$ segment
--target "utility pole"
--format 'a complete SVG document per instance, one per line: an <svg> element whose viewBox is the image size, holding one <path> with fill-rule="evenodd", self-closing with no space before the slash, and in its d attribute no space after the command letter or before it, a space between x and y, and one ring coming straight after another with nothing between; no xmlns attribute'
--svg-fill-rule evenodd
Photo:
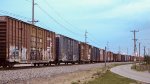
<svg viewBox="0 0 150 84"><path fill-rule="evenodd" d="M107 41L107 48L106 46L108 52L109 50L109 41Z"/></svg>
<svg viewBox="0 0 150 84"><path fill-rule="evenodd" d="M34 0L32 0L32 25L34 25L34 20L35 22L34 17L34 4L35 6Z"/></svg>
<svg viewBox="0 0 150 84"><path fill-rule="evenodd" d="M107 52L107 47L105 45L105 69L107 65L106 64Z"/></svg>
<svg viewBox="0 0 150 84"><path fill-rule="evenodd" d="M134 54L137 55L137 51L136 42L137 41L136 37L136 33L140 31L134 30L130 32L133 32L134 36L133 38L134 44Z"/></svg>
<svg viewBox="0 0 150 84"><path fill-rule="evenodd" d="M146 47L144 45L144 57L146 54L146 50L145 52Z"/></svg>
<svg viewBox="0 0 150 84"><path fill-rule="evenodd" d="M88 33L86 29L85 34L85 43L87 43L87 37L88 39L87 34Z"/></svg>
<svg viewBox="0 0 150 84"><path fill-rule="evenodd" d="M119 48L118 53L121 54L121 50L119 45L118 50Z"/></svg>
<svg viewBox="0 0 150 84"><path fill-rule="evenodd" d="M150 48L148 48L148 55L150 55Z"/></svg>
<svg viewBox="0 0 150 84"><path fill-rule="evenodd" d="M35 0L32 0L32 21L28 21L32 23L33 26L35 23L35 22L39 22L37 21L35 21L34 13L35 11L34 10L34 6L37 4L33 1Z"/></svg>
<svg viewBox="0 0 150 84"><path fill-rule="evenodd" d="M127 56L128 54L128 47L127 49Z"/></svg>
<svg viewBox="0 0 150 84"><path fill-rule="evenodd" d="M139 66L140 64L140 60L141 62L140 57L140 41L139 44Z"/></svg>
<svg viewBox="0 0 150 84"><path fill-rule="evenodd" d="M134 63L135 61L134 65L135 63L135 67L136 69L136 64L137 58L136 60L137 52L136 41L137 41L136 37L136 33L140 31L134 30L130 32L133 32L134 38L133 36L134 46L134 56L135 54Z"/></svg>

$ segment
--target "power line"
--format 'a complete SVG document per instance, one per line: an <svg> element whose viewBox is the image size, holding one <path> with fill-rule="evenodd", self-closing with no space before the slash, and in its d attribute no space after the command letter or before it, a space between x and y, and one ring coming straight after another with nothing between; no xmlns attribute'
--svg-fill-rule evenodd
<svg viewBox="0 0 150 84"><path fill-rule="evenodd" d="M39 9L47 15L49 17L56 23L63 28L66 29L68 31L74 34L79 35L80 36L78 33L72 31L64 26L64 25L58 22L56 19L54 19L51 15L49 15L50 14L41 7L39 4L36 3L37 6L38 6ZM66 23L69 24L70 26L73 27L74 29L78 29L80 32L81 30L78 27L76 27L66 20L66 19L63 18L57 11L55 11L55 9L46 0L45 1L48 7L49 6L55 12L56 15L59 16ZM99 43L96 39L95 41L91 40L93 43L97 44L97 42ZM27 0L26 1L32 2L31 1ZM91 33L90 35L92 35ZM96 43L95 41L97 41ZM32 20L33 20L33 17ZM35 5L35 4L34 5ZM87 37L86 37L87 38ZM99 44L98 45L99 45Z"/></svg>
<svg viewBox="0 0 150 84"><path fill-rule="evenodd" d="M31 18L30 18L16 14L3 10L0 10L0 12L6 15L12 16L15 17L19 17L20 19L31 20Z"/></svg>
<svg viewBox="0 0 150 84"><path fill-rule="evenodd" d="M58 17L64 21L66 23L75 29L79 29L77 30L81 31L79 28L73 25L61 16L61 14L54 9L46 0L44 0L48 7L52 9Z"/></svg>
<svg viewBox="0 0 150 84"><path fill-rule="evenodd" d="M81 30L81 29L73 25L61 16L61 14L56 11L49 3L45 0L45 2L47 5L48 6L54 11L56 15L60 17L63 21L75 29L79 30L80 32ZM87 32L91 35L89 36L93 36L94 38L95 39L95 38L91 33ZM96 40L97 42L96 43L98 42L99 43L98 41L97 40L96 38L95 42Z"/></svg>
<svg viewBox="0 0 150 84"><path fill-rule="evenodd" d="M49 12L47 12L38 4L37 3L37 7L43 12L56 23L63 28L72 33L76 35L78 35L78 34L72 31L66 27L62 24L60 23L56 20L50 15L47 13Z"/></svg>
<svg viewBox="0 0 150 84"><path fill-rule="evenodd" d="M31 20L32 23L35 22L34 19L34 5L37 5L38 8L50 18L57 24L68 31L76 35L79 35L77 33L72 31L64 26L64 25L60 23L50 15L49 14L49 13L42 8L39 4L33 2L35 1L33 0L32 5L32 22ZM27 1L29 0L27 0L25 0ZM30 2L31 1L29 1L29 2Z"/></svg>

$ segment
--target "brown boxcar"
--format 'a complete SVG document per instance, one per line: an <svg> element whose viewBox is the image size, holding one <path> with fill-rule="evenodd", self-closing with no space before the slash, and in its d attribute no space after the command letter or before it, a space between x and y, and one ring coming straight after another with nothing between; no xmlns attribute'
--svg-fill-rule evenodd
<svg viewBox="0 0 150 84"><path fill-rule="evenodd" d="M131 54L129 57L129 61L131 62Z"/></svg>
<svg viewBox="0 0 150 84"><path fill-rule="evenodd" d="M113 53L113 58L115 62L121 62L121 54L119 54Z"/></svg>
<svg viewBox="0 0 150 84"><path fill-rule="evenodd" d="M7 65L7 63L12 64L17 62L18 63L40 63L54 61L56 57L55 54L55 33L47 30L30 24L14 18L7 16L0 16L0 57L1 65Z"/></svg>
<svg viewBox="0 0 150 84"><path fill-rule="evenodd" d="M100 62L100 52L99 48L92 46L92 50L91 53L92 51L91 60L93 62Z"/></svg>
<svg viewBox="0 0 150 84"><path fill-rule="evenodd" d="M56 37L56 50L57 60L59 63L61 62L70 63L68 62L72 63L79 62L79 42L78 41L68 37L58 34Z"/></svg>
<svg viewBox="0 0 150 84"><path fill-rule="evenodd" d="M107 62L111 61L110 60L110 51L107 51Z"/></svg>
<svg viewBox="0 0 150 84"><path fill-rule="evenodd" d="M135 58L135 56L131 56L131 59L129 59L133 62Z"/></svg>
<svg viewBox="0 0 150 84"><path fill-rule="evenodd" d="M124 55L124 62L127 62L127 55Z"/></svg>
<svg viewBox="0 0 150 84"><path fill-rule="evenodd" d="M130 62L130 55L127 55L127 62Z"/></svg>
<svg viewBox="0 0 150 84"><path fill-rule="evenodd" d="M125 62L125 55L121 55L121 62Z"/></svg>
<svg viewBox="0 0 150 84"><path fill-rule="evenodd" d="M107 61L109 62L113 61L113 55L111 51L108 51L107 54Z"/></svg>
<svg viewBox="0 0 150 84"><path fill-rule="evenodd" d="M110 55L111 59L110 57L110 62L113 62L113 58L114 60L113 56L113 52L111 52Z"/></svg>
<svg viewBox="0 0 150 84"><path fill-rule="evenodd" d="M105 60L105 50L104 49L100 49L100 62L104 62Z"/></svg>
<svg viewBox="0 0 150 84"><path fill-rule="evenodd" d="M117 62L117 54L115 53L113 53L113 59L114 57L113 61L116 62Z"/></svg>
<svg viewBox="0 0 150 84"><path fill-rule="evenodd" d="M92 49L91 45L87 44L83 42L80 42L79 47L79 52L80 60L81 64L83 62L90 62L91 60L91 47Z"/></svg>

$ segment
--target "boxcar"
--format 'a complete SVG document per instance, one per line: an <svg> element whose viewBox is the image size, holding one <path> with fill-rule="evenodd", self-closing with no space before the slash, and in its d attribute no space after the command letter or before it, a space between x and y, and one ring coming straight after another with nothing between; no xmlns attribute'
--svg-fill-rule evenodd
<svg viewBox="0 0 150 84"><path fill-rule="evenodd" d="M113 62L113 58L114 60L113 56L113 52L110 52L110 62Z"/></svg>
<svg viewBox="0 0 150 84"><path fill-rule="evenodd" d="M108 51L107 54L107 62L111 62L111 56L113 59L112 55L113 56L111 51Z"/></svg>
<svg viewBox="0 0 150 84"><path fill-rule="evenodd" d="M44 29L30 24L14 18L7 16L0 16L0 65L3 66L11 66L16 63L47 63L50 61L54 61L55 59L55 33Z"/></svg>
<svg viewBox="0 0 150 84"><path fill-rule="evenodd" d="M129 59L133 62L134 62L135 56L131 56L131 59Z"/></svg>
<svg viewBox="0 0 150 84"><path fill-rule="evenodd" d="M56 54L58 63L62 63L60 62L67 63L74 63L79 62L79 41L73 39L59 34L57 34L56 37Z"/></svg>
<svg viewBox="0 0 150 84"><path fill-rule="evenodd" d="M104 62L105 60L105 54L106 54L104 49L100 49L100 62Z"/></svg>
<svg viewBox="0 0 150 84"><path fill-rule="evenodd" d="M100 62L100 52L99 48L92 46L92 50L91 53L92 51L91 60L93 62Z"/></svg>
<svg viewBox="0 0 150 84"><path fill-rule="evenodd" d="M91 45L87 44L83 42L80 42L79 46L79 50L80 62L83 63L89 63L91 60L91 49L92 49Z"/></svg>
<svg viewBox="0 0 150 84"><path fill-rule="evenodd" d="M125 62L125 55L121 55L121 62Z"/></svg>
<svg viewBox="0 0 150 84"><path fill-rule="evenodd" d="M114 57L113 61L116 62L117 62L117 54L115 53L113 53L113 59Z"/></svg>
<svg viewBox="0 0 150 84"><path fill-rule="evenodd" d="M113 58L115 62L121 62L121 54L117 54L119 53L115 54L117 53L113 53Z"/></svg>

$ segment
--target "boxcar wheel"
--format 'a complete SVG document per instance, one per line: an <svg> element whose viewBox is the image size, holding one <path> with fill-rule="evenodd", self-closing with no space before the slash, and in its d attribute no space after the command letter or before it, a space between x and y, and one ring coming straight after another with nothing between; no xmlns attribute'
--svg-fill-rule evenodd
<svg viewBox="0 0 150 84"><path fill-rule="evenodd" d="M8 66L9 68L13 68L14 64L9 64Z"/></svg>

